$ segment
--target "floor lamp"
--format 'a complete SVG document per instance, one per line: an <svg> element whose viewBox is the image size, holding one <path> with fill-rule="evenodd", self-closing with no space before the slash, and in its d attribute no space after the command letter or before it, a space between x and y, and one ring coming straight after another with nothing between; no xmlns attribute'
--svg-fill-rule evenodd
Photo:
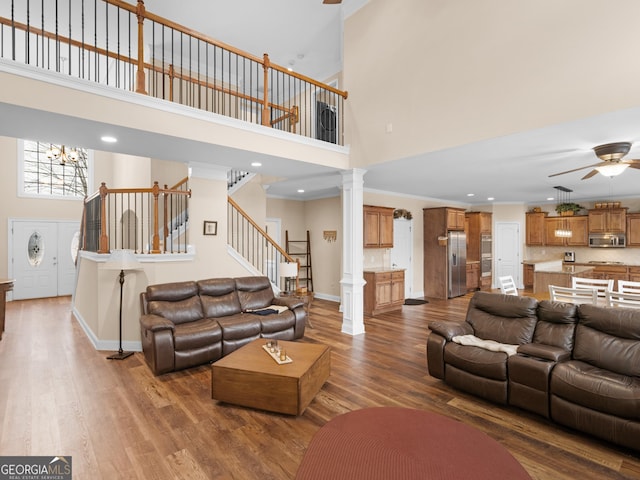
<svg viewBox="0 0 640 480"><path fill-rule="evenodd" d="M141 270L142 266L137 259L132 250L115 250L111 252L109 259L105 263L103 268L107 270L120 270L119 276L120 290L119 319L119 348L118 352L107 357L109 359L122 360L132 355L134 352L124 352L122 346L122 314L123 292L123 288L125 280L125 271Z"/></svg>

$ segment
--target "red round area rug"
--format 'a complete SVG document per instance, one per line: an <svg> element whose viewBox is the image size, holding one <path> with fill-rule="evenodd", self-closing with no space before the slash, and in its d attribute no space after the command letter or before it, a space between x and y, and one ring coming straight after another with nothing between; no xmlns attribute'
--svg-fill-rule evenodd
<svg viewBox="0 0 640 480"><path fill-rule="evenodd" d="M304 456L296 476L297 480L343 479L390 480L418 479L459 480L531 480L530 476L511 454L499 443L481 431L455 420L430 412L412 409L389 407L377 407L350 412L332 419L315 434Z"/></svg>

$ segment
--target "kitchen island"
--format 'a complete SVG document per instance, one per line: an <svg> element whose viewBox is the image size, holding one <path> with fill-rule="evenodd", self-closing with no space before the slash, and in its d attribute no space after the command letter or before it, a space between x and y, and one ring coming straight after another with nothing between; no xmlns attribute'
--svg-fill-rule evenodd
<svg viewBox="0 0 640 480"><path fill-rule="evenodd" d="M564 287L572 287L572 277L589 277L594 270L594 266L561 265L557 266L537 268L534 273L534 294L541 293L547 293L549 285L554 285Z"/></svg>
<svg viewBox="0 0 640 480"><path fill-rule="evenodd" d="M364 289L364 314L370 316L374 316L378 314L393 311L401 310L404 303L404 273L404 269L370 268L366 268L363 273L366 283Z"/></svg>

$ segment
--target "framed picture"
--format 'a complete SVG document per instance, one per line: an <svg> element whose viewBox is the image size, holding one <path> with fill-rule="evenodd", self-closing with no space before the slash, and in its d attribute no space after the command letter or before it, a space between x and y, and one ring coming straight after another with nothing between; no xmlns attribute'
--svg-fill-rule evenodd
<svg viewBox="0 0 640 480"><path fill-rule="evenodd" d="M204 225L203 232L204 235L217 235L217 221L204 221Z"/></svg>

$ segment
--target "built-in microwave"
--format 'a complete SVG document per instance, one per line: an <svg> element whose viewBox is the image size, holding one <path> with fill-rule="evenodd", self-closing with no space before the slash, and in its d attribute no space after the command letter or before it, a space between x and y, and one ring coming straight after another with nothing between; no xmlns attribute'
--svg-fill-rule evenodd
<svg viewBox="0 0 640 480"><path fill-rule="evenodd" d="M626 238L625 234L620 233L616 233L612 234L602 233L604 234L589 234L589 247L602 248L622 248L626 247Z"/></svg>

